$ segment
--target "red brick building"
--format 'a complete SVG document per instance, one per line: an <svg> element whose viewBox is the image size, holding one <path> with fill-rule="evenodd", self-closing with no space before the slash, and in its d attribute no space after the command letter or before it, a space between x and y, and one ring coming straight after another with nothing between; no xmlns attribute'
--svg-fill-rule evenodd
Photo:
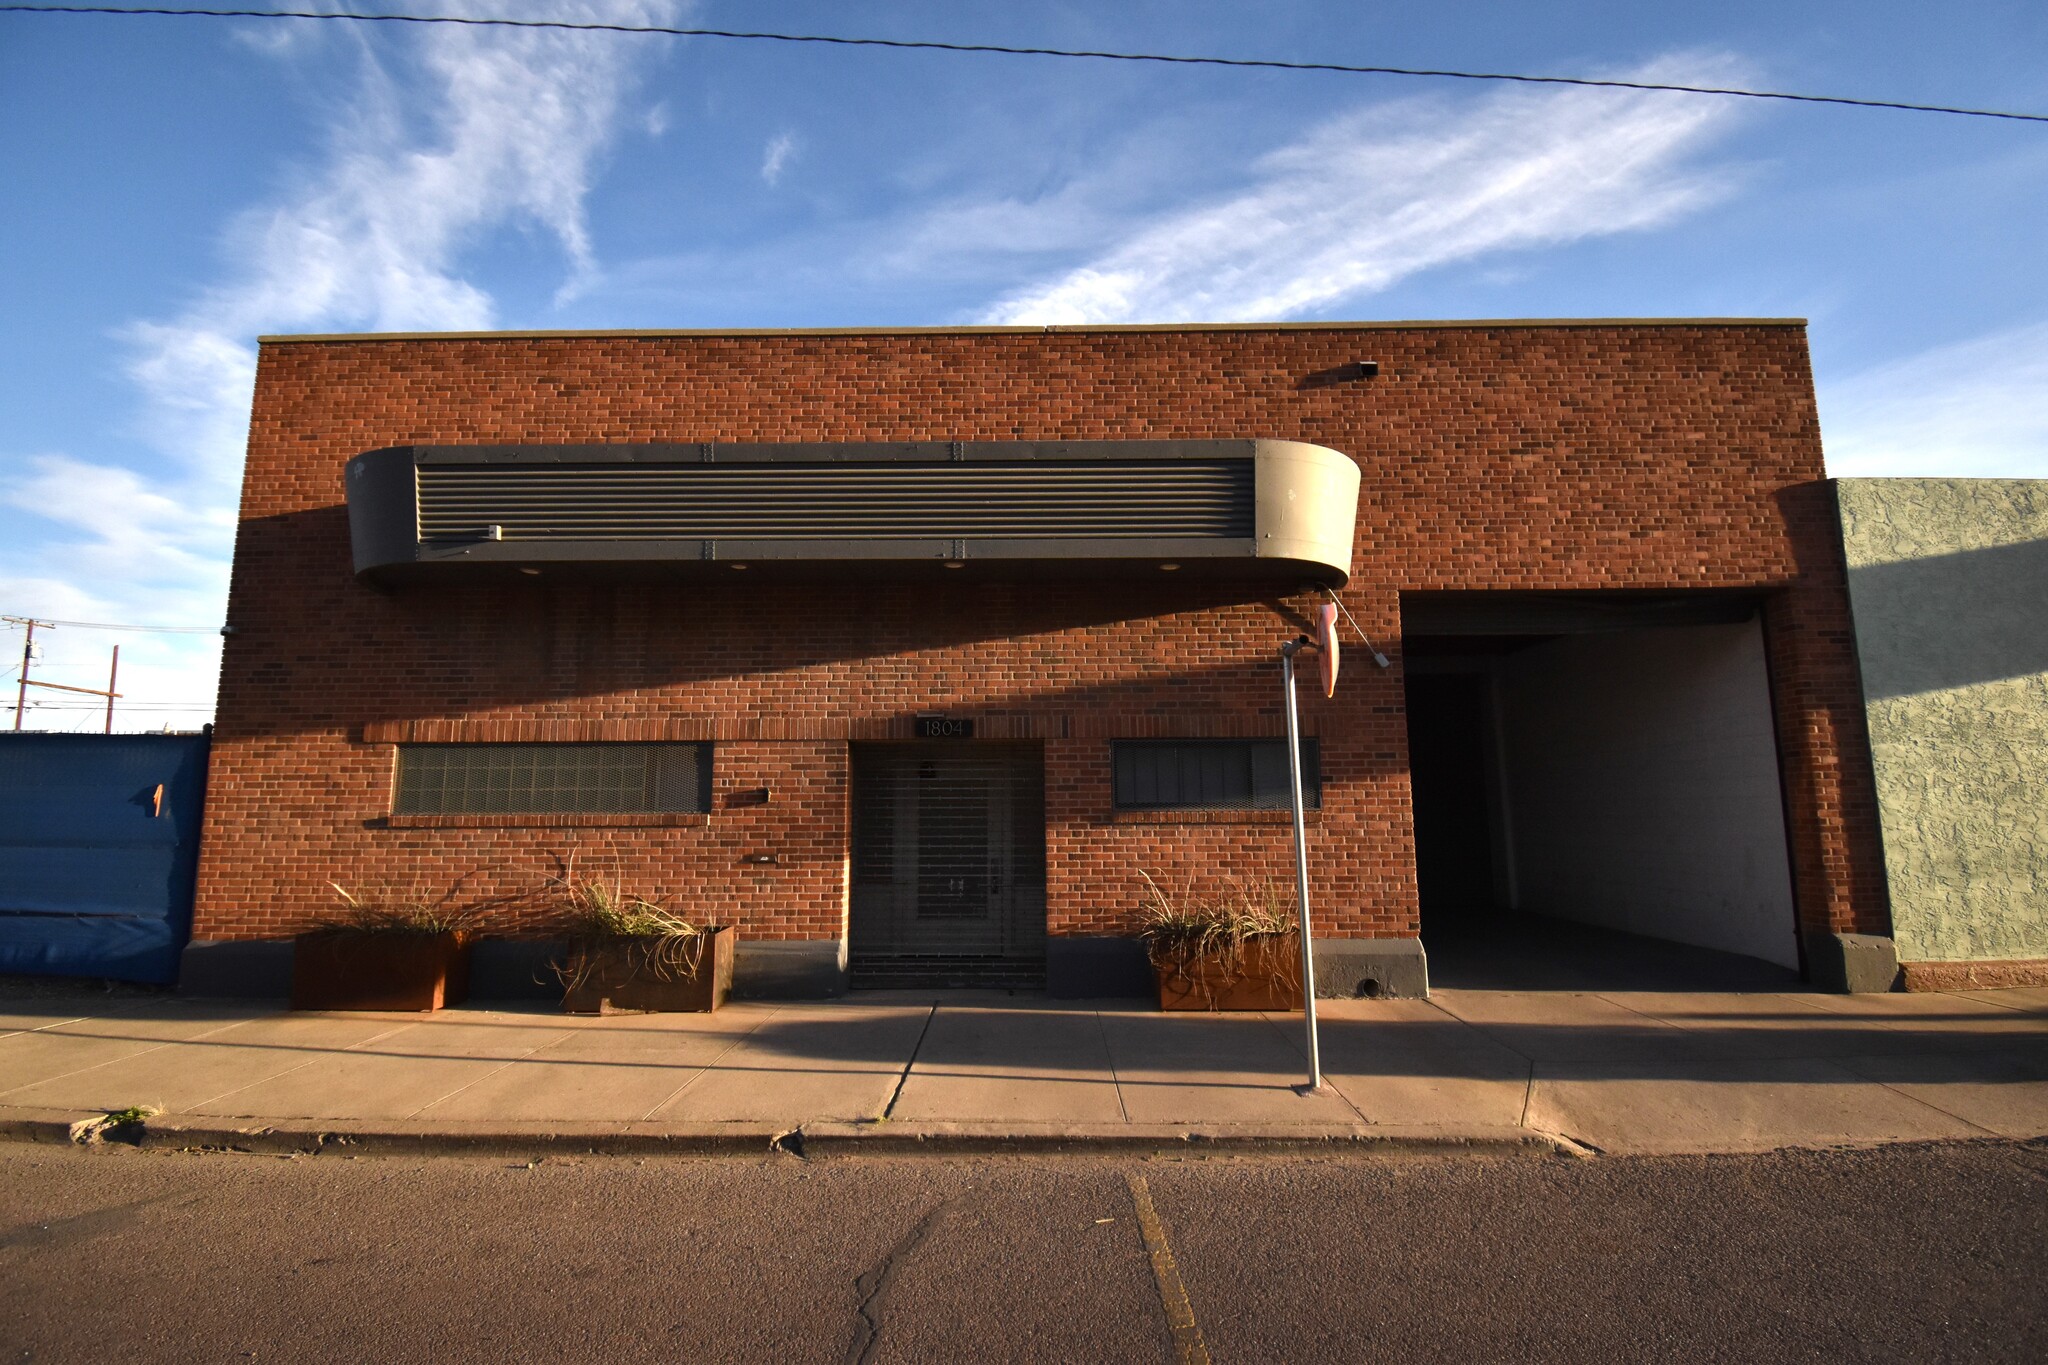
<svg viewBox="0 0 2048 1365"><path fill-rule="evenodd" d="M1324 992L1414 993L1426 988L1418 935L1466 943L1520 917L1577 922L1773 961L1840 989L1858 948L1889 932L1838 534L1826 485L1803 327L1767 319L265 338L259 362L187 983L202 989L268 988L280 978L289 936L332 905L330 884L490 901L489 931L513 943L547 938L550 912L530 892L561 859L742 933L741 989L805 992L867 982L1038 984L1067 995L1127 989L1140 963L1128 938L1144 872L1171 889L1292 884L1277 654L1332 588L1351 617L1336 695L1301 688L1313 804L1309 848ZM1350 546L1271 553L1288 493L1268 464L1308 446L1359 470Z"/></svg>

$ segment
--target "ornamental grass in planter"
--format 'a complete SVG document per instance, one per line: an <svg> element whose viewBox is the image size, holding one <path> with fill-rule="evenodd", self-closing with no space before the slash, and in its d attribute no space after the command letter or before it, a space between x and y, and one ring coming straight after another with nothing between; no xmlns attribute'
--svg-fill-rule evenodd
<svg viewBox="0 0 2048 1365"><path fill-rule="evenodd" d="M415 897L358 896L331 882L344 908L321 918L315 928L294 938L292 1009L351 1011L431 1011L461 1003L467 993L473 911Z"/></svg>
<svg viewBox="0 0 2048 1365"><path fill-rule="evenodd" d="M1223 893L1205 897L1189 894L1175 902L1147 874L1140 874L1148 890L1140 909L1139 935L1153 970L1161 1010L1300 1010L1303 1004L1298 923L1278 892L1269 887L1258 897L1236 883Z"/></svg>
<svg viewBox="0 0 2048 1365"><path fill-rule="evenodd" d="M567 875L554 881L568 905L568 955L557 969L564 991L565 1012L595 1014L626 1012L709 1012L721 1007L730 991L737 934L733 926L697 926L657 903L600 882L577 882Z"/></svg>

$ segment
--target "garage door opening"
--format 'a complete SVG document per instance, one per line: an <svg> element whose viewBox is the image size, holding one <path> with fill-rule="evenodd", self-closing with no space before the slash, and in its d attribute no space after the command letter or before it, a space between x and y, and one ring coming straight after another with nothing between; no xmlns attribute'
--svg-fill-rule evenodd
<svg viewBox="0 0 2048 1365"><path fill-rule="evenodd" d="M1402 598L1410 760L1422 931L1434 986L1590 990L1781 989L1797 983L1800 965L1760 612L1753 597L1705 593L1410 594Z"/></svg>

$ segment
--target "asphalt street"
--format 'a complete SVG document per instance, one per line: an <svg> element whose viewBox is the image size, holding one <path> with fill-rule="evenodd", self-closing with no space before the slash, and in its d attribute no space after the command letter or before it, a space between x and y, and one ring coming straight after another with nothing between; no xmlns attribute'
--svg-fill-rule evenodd
<svg viewBox="0 0 2048 1365"><path fill-rule="evenodd" d="M354 1159L0 1145L0 1361L1181 1361L2025 1361L2048 1359L2048 1144L1994 1143L1699 1158L797 1159Z"/></svg>

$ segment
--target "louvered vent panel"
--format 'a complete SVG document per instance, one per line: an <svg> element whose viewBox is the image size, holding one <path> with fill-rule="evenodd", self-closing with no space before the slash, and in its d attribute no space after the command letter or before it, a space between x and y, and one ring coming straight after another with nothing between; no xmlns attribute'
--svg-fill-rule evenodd
<svg viewBox="0 0 2048 1365"><path fill-rule="evenodd" d="M418 468L419 536L422 543L476 540L498 525L505 541L568 540L1067 538L1250 538L1254 532L1254 464L1248 460L1178 461L1125 461L832 465L423 465Z"/></svg>

